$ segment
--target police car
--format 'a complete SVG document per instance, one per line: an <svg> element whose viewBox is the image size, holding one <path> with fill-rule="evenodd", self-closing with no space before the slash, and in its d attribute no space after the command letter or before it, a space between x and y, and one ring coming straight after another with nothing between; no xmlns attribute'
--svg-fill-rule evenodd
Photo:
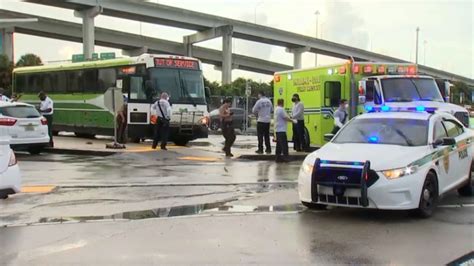
<svg viewBox="0 0 474 266"><path fill-rule="evenodd" d="M21 186L21 176L20 172L14 152L11 149L9 145L10 141L8 137L0 137L0 199L6 199L9 195L14 194L20 192Z"/></svg>
<svg viewBox="0 0 474 266"><path fill-rule="evenodd" d="M334 136L330 135L331 141L306 157L300 170L298 179L299 197L303 204L310 208L324 208L328 205L351 207L399 210L411 210L423 217L430 217L441 195L457 188L459 194L465 196L472 195L472 184L474 131L467 128L451 114L429 110L423 107L409 108L393 111L387 106L382 106L378 111L373 106L371 112L356 117L349 122Z"/></svg>
<svg viewBox="0 0 474 266"><path fill-rule="evenodd" d="M41 152L43 148L49 146L49 137L48 133L47 120L41 116L34 106L23 103L0 102L0 136L10 137L10 146L15 150L26 150L33 154L37 154Z"/></svg>

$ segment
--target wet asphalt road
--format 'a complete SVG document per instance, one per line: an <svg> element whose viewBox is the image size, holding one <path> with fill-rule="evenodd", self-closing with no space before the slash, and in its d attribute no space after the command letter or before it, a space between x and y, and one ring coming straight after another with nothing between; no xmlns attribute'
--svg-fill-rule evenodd
<svg viewBox="0 0 474 266"><path fill-rule="evenodd" d="M0 202L0 258L0 264L59 265L77 263L94 265L119 264L227 264L234 263L282 264L339 263L362 264L401 264L414 263L445 264L474 249L474 198L459 198L454 192L444 199L433 218L425 220L414 219L405 212L387 212L338 208L325 211L309 211L299 204L296 188L296 177L299 167L299 163L281 164L263 161L224 160L216 147L171 148L169 152L153 152L116 155L109 157L96 157L48 154L39 156L19 155L25 185L54 185L55 189L48 193L22 193Z"/></svg>

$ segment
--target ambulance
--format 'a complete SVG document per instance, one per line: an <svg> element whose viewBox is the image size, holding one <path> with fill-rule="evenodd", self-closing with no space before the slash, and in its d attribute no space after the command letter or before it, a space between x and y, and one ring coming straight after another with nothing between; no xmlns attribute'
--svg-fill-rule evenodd
<svg viewBox="0 0 474 266"><path fill-rule="evenodd" d="M349 100L349 119L359 114L365 113L372 108L384 106L396 108L411 106L422 106L428 108L437 108L438 111L447 112L455 116L460 122L469 128L469 115L467 110L459 106L447 102L443 95L449 96L450 82L440 82L429 76L419 75L417 65L413 64L400 63L358 62L349 61L345 63L321 67L278 72L274 73L274 90L275 104L279 98L285 100L285 109L291 114L292 104L291 99L293 94L298 93L305 107L305 142L314 146L321 147L327 140L324 136L332 131L334 124L333 115L339 105L341 99ZM292 138L291 124L289 125L288 138Z"/></svg>

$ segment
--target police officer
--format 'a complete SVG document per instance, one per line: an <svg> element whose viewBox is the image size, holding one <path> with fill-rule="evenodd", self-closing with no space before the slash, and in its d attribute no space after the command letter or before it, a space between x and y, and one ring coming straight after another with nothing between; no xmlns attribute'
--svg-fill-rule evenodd
<svg viewBox="0 0 474 266"><path fill-rule="evenodd" d="M38 96L41 102L40 101L40 106L39 110L43 117L45 117L47 121L49 138L50 138L50 146L52 147L54 146L52 130L53 120L54 107L53 106L54 104L52 100L47 96L45 92L41 91L42 92L39 92Z"/></svg>
<svg viewBox="0 0 474 266"><path fill-rule="evenodd" d="M347 121L348 115L347 111L349 107L349 106L346 99L341 99L340 102L339 107L334 114L334 127L332 131L332 134L336 134L343 126Z"/></svg>
<svg viewBox="0 0 474 266"><path fill-rule="evenodd" d="M252 110L252 112L258 117L257 122L258 149L255 153L263 154L263 142L265 139L265 153L271 154L270 137L270 131L271 113L273 110L272 102L266 97L263 91L258 93L259 100L255 104Z"/></svg>
<svg viewBox="0 0 474 266"><path fill-rule="evenodd" d="M224 153L225 151L226 157L233 157L233 154L231 152L231 147L233 144L236 138L235 132L233 126L233 114L230 110L230 107L232 103L232 99L224 99L223 103L219 109L219 114L221 121L221 123L222 133L225 139L225 144L223 149Z"/></svg>
<svg viewBox="0 0 474 266"><path fill-rule="evenodd" d="M168 101L169 97L167 93L163 92L161 95L160 99L155 102L151 107L153 111L156 115L158 120L154 128L154 136L153 140L152 149L156 149L158 142L161 136L161 150L167 150L166 146L168 139L170 127L171 111L171 107Z"/></svg>

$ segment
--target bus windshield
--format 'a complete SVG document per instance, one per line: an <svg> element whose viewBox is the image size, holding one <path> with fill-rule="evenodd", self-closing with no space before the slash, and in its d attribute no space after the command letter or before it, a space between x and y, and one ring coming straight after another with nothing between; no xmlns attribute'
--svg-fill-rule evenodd
<svg viewBox="0 0 474 266"><path fill-rule="evenodd" d="M412 78L408 77L406 78L392 78L382 79L382 89L384 96L385 102L400 102L423 101L432 101L443 102L443 99L437 86L435 80L427 78Z"/></svg>
<svg viewBox="0 0 474 266"><path fill-rule="evenodd" d="M205 97L205 93L202 75L202 71L182 69L150 68L149 73L150 80L154 89L158 96L162 92L166 92L169 94L171 103L186 104L206 104Z"/></svg>

